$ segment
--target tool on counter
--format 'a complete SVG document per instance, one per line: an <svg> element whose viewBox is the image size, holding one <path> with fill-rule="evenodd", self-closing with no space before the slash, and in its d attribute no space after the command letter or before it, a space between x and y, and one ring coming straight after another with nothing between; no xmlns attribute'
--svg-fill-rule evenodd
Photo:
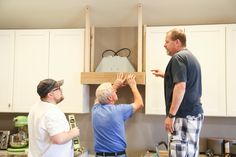
<svg viewBox="0 0 236 157"><path fill-rule="evenodd" d="M158 147L159 147L157 143L155 147L156 151L156 156L159 157L160 157L160 155Z"/></svg>
<svg viewBox="0 0 236 157"><path fill-rule="evenodd" d="M8 130L0 130L0 149L2 150L3 149L7 149L9 140L10 131Z"/></svg>
<svg viewBox="0 0 236 157"><path fill-rule="evenodd" d="M76 156L81 155L84 151L85 150L84 147L81 146L80 143L79 137L74 137L76 138L73 138L74 155ZM68 115L69 124L71 129L77 126L75 116L73 114L69 114L71 115Z"/></svg>
<svg viewBox="0 0 236 157"><path fill-rule="evenodd" d="M167 155L168 157L168 147L166 143L167 142L162 141L158 143L158 145L157 143L155 147L156 151L156 156L159 157L166 156ZM164 145L165 151L159 149L161 148L158 148L162 145Z"/></svg>
<svg viewBox="0 0 236 157"><path fill-rule="evenodd" d="M154 145L155 149L156 150L152 149L148 149L145 154L144 157L169 157L168 147L166 143L167 142L162 141Z"/></svg>

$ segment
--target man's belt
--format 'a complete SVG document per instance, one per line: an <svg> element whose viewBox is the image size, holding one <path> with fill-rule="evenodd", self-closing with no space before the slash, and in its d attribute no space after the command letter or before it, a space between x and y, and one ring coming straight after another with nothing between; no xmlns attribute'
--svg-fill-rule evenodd
<svg viewBox="0 0 236 157"><path fill-rule="evenodd" d="M97 152L96 155L101 156L114 156L126 154L126 152L124 151L120 151L122 152Z"/></svg>

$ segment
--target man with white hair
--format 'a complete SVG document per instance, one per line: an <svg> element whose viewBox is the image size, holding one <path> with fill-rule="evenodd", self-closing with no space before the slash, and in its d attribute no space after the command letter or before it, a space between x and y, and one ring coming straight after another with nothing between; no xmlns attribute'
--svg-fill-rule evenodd
<svg viewBox="0 0 236 157"><path fill-rule="evenodd" d="M110 83L104 83L99 86L96 90L96 100L95 104L92 109L92 120L94 136L94 148L96 153L96 157L102 157L106 156L113 157L111 156L122 157L127 157L125 150L126 149L125 128L124 124L126 120L130 118L135 112L143 107L143 101L141 96L138 90L137 85L135 79L135 75L131 74L125 76L122 74L118 74L116 79L113 85ZM114 104L118 99L116 92L118 88L126 85L128 84L133 94L134 98L134 102L130 104Z"/></svg>

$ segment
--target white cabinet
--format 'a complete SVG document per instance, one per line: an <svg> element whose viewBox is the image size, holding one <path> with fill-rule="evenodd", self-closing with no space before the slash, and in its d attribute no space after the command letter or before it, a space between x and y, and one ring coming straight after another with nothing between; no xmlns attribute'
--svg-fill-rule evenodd
<svg viewBox="0 0 236 157"><path fill-rule="evenodd" d="M202 102L205 115L210 116L226 116L226 91L225 84L226 84L225 73L225 25L205 25L201 26L191 26L185 27L186 34L187 38L187 48L196 56L200 63L202 72L202 96L201 100Z"/></svg>
<svg viewBox="0 0 236 157"><path fill-rule="evenodd" d="M236 25L227 25L226 30L226 57L227 55L226 62L226 70L227 88L227 115L230 116L236 116L236 102L234 96L235 98L236 80L236 69L235 71L236 64L236 60L235 62L236 56Z"/></svg>
<svg viewBox="0 0 236 157"><path fill-rule="evenodd" d="M14 49L14 31L2 30L0 30L0 65L1 63L0 69L1 73L0 82L0 111L3 112L7 112L11 111L12 104L12 100L13 82L13 77Z"/></svg>
<svg viewBox="0 0 236 157"><path fill-rule="evenodd" d="M63 111L69 113L81 113L89 112L89 86L80 84L80 75L84 70L84 29L79 29L81 30L75 29L77 30L52 30L50 33L50 39L49 72L49 77L57 80L64 79L64 84L62 88L65 99L59 104Z"/></svg>
<svg viewBox="0 0 236 157"><path fill-rule="evenodd" d="M158 77L158 78L153 75L151 71L153 69L159 68L165 71L166 66L170 58L167 54L164 45L165 40L166 32L172 28L170 27L148 27L146 30L146 76L145 97L145 113L148 114L154 114L163 115L165 114L165 110L164 89L164 79Z"/></svg>
<svg viewBox="0 0 236 157"><path fill-rule="evenodd" d="M43 79L48 77L48 64L49 42L49 32L45 30L17 30L15 34L15 60L14 67L15 65L14 72L14 83L13 106L13 112L29 112L30 108L39 98L36 88L39 81Z"/></svg>
<svg viewBox="0 0 236 157"><path fill-rule="evenodd" d="M56 80L60 79L64 79L65 83L62 87L64 91L65 99L59 106L61 107L64 112L71 113L82 113L89 112L89 95L88 86L80 84L80 73L83 72L84 64L84 29L71 29L65 30L59 29L57 30L22 30L2 31L0 32L1 68L3 75L1 83L5 90L1 89L0 98L1 103L0 106L1 112L28 112L33 104L39 100L39 97L37 93L37 85L40 80L51 77Z"/></svg>
<svg viewBox="0 0 236 157"><path fill-rule="evenodd" d="M203 89L202 102L205 114L209 116L226 116L226 107L225 84L225 25L202 25L200 26L180 26L185 29L186 34L187 38L187 47L198 59L201 65L202 71L202 81ZM166 32L174 27L147 27L146 42L146 114L165 114L164 94L163 89L164 87L162 78L157 78L151 74L150 70L158 68L162 69L164 71L170 57L166 55L166 51L163 46L165 41Z"/></svg>

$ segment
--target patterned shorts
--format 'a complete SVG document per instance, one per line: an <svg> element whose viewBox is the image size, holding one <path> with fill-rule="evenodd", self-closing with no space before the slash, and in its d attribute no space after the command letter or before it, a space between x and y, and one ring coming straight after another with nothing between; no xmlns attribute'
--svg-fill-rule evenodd
<svg viewBox="0 0 236 157"><path fill-rule="evenodd" d="M188 116L185 118L176 118L175 120L174 127L174 131L171 135L170 133L168 140L169 144L169 151L170 157L196 157L198 156L199 146L199 141L200 133L202 126L202 125L204 118L202 114L200 114L196 117L192 116Z"/></svg>

